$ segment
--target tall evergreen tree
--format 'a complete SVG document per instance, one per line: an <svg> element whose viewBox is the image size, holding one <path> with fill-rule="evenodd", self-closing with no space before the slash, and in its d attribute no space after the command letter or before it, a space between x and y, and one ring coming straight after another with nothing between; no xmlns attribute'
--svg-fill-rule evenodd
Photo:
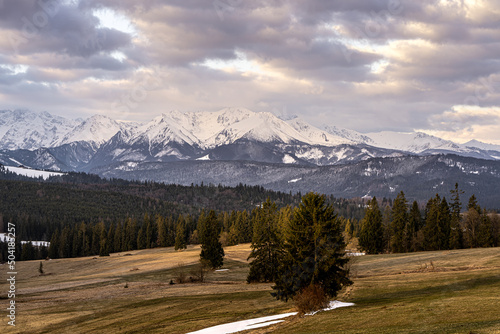
<svg viewBox="0 0 500 334"><path fill-rule="evenodd" d="M201 248L201 252L200 256L201 260L207 261L212 269L220 268L223 264L224 252L222 245L219 240L219 230L220 232L217 216L214 210L211 210L207 216L203 220L199 222Z"/></svg>
<svg viewBox="0 0 500 334"><path fill-rule="evenodd" d="M179 215L176 228L175 246L175 250L185 249L187 248L186 241L186 229L184 217L181 215Z"/></svg>
<svg viewBox="0 0 500 334"><path fill-rule="evenodd" d="M143 226L139 228L139 229L137 237L137 249L145 249L147 245L147 241L146 237L145 226Z"/></svg>
<svg viewBox="0 0 500 334"><path fill-rule="evenodd" d="M436 250L440 249L440 235L439 226L441 199L437 193L436 196L432 198L427 202L426 209L425 219L424 234L424 246L423 244L425 250Z"/></svg>
<svg viewBox="0 0 500 334"><path fill-rule="evenodd" d="M108 230L107 237L108 249L109 253L113 253L116 252L114 248L115 232L115 226L112 222Z"/></svg>
<svg viewBox="0 0 500 334"><path fill-rule="evenodd" d="M168 232L164 217L158 216L156 220L157 227L158 233L158 242L157 242L159 247L167 247L168 245Z"/></svg>
<svg viewBox="0 0 500 334"><path fill-rule="evenodd" d="M386 199L386 205L385 205L382 217L382 224L384 231L384 245L385 243L384 249L391 250L391 244L392 230L391 226L392 218L392 211L391 206L388 204Z"/></svg>
<svg viewBox="0 0 500 334"><path fill-rule="evenodd" d="M460 201L460 197L464 192L460 190L457 182L455 185L455 189L450 191L452 195L451 200L450 207L451 215L450 224L450 228L449 249L459 249L463 248L463 233L461 223L461 210L462 204Z"/></svg>
<svg viewBox="0 0 500 334"><path fill-rule="evenodd" d="M59 229L56 229L51 238L49 248L49 252L48 256L53 259L55 259L59 258L60 238L59 233Z"/></svg>
<svg viewBox="0 0 500 334"><path fill-rule="evenodd" d="M369 203L368 207L366 211L364 219L362 221L361 229L359 233L359 244L362 249L369 254L375 254L383 252L385 243L384 242L384 232L382 224L382 214L379 208L378 203L375 196Z"/></svg>
<svg viewBox="0 0 500 334"><path fill-rule="evenodd" d="M113 247L115 252L120 252L124 250L123 248L122 241L123 237L122 236L123 232L122 225L119 221L116 225L115 235L114 236Z"/></svg>
<svg viewBox="0 0 500 334"><path fill-rule="evenodd" d="M109 256L109 249L108 234L106 230L105 225L103 221L102 221L96 226L98 226L99 234L99 256Z"/></svg>
<svg viewBox="0 0 500 334"><path fill-rule="evenodd" d="M277 277L277 269L283 256L282 243L278 229L278 223L279 217L276 203L272 202L268 198L259 211L258 217L253 226L254 230L251 248L253 248L247 260L253 259L250 265L250 271L246 281L250 282L274 282Z"/></svg>
<svg viewBox="0 0 500 334"><path fill-rule="evenodd" d="M464 223L464 242L467 247L474 248L479 247L479 232L481 224L481 214L482 210L478 204L474 193L469 199L468 206L467 204L468 211L467 211Z"/></svg>
<svg viewBox="0 0 500 334"><path fill-rule="evenodd" d="M489 247L493 246L492 228L492 224L491 220L486 211L487 210L483 210L483 214L481 216L481 221L478 232L478 246L481 247Z"/></svg>
<svg viewBox="0 0 500 334"><path fill-rule="evenodd" d="M437 249L442 250L449 249L450 228L451 220L451 215L448 204L444 196L440 204L439 208L438 217L438 232L439 234L438 236L439 248Z"/></svg>
<svg viewBox="0 0 500 334"><path fill-rule="evenodd" d="M407 203L404 192L402 190L397 196L393 203L392 212L392 218L391 227L392 231L391 242L391 251L395 253L400 253L406 251L405 242L405 228L407 224L408 220L408 214Z"/></svg>
<svg viewBox="0 0 500 334"><path fill-rule="evenodd" d="M286 232L284 259L279 267L278 276L275 283L273 296L280 300L286 301L308 287L320 287L328 297L335 297L341 288L352 283L348 277L348 271L345 266L349 260L345 255L345 246L341 227L332 207L325 204L325 197L314 193L308 193L303 197L299 207L295 209L293 218Z"/></svg>
<svg viewBox="0 0 500 334"><path fill-rule="evenodd" d="M468 210L465 217L464 223L465 227L464 238L464 242L466 247L473 248L479 247L479 231L481 224L481 216L472 205Z"/></svg>
<svg viewBox="0 0 500 334"><path fill-rule="evenodd" d="M421 229L422 225L422 220L420 210L417 201L414 201L410 209L408 218L408 222L405 228L405 245L406 251L411 252L416 251L418 247L417 244L417 232Z"/></svg>

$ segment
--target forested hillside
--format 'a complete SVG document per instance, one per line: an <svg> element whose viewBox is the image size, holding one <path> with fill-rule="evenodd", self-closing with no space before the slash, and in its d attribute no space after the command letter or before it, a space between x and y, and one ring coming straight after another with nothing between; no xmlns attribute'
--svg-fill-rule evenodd
<svg viewBox="0 0 500 334"><path fill-rule="evenodd" d="M128 218L138 220L140 226L145 215L152 217L159 216L166 217L176 220L179 215L191 215L195 222L202 210L214 210L219 213L236 211L249 213L268 198L281 208L290 205L295 205L300 202L301 193L294 194L271 191L259 186L246 186L241 184L235 187L204 185L179 186L152 182L138 182L115 179L106 180L95 175L80 173L69 173L62 176L52 177L47 180L29 178L8 172L0 167L0 231L4 231L3 223L10 222L16 224L18 237L23 240L49 240L56 229L63 230L65 226L72 227L83 222L92 225L103 222L107 229L111 224L124 223ZM339 199L330 196L327 201L333 204L337 214L348 218L361 219L364 211L363 201Z"/></svg>

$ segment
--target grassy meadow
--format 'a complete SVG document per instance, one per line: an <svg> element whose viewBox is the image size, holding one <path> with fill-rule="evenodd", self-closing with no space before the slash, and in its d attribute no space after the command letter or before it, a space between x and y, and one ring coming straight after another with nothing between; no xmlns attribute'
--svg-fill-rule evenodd
<svg viewBox="0 0 500 334"><path fill-rule="evenodd" d="M113 254L109 257L92 257L43 261L45 275L38 274L39 261L17 262L16 327L7 326L6 265L0 266L1 316L0 333L185 333L224 323L293 311L293 304L275 301L270 295L272 284L245 284L248 268L247 257L250 251L250 244L226 247L225 271L209 272L206 283L168 284L182 273L188 277L195 269L200 250L198 246L190 246L186 251L177 252L170 248L133 251ZM253 330L246 333L500 333L500 248L489 248L403 254L356 256L350 266L354 285L340 292L338 300L356 303L355 306L319 313L313 316L287 318L285 322L270 327Z"/></svg>

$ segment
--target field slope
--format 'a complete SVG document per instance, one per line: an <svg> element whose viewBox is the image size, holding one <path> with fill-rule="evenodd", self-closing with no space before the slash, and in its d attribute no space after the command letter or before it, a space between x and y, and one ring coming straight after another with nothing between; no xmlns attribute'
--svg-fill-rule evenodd
<svg viewBox="0 0 500 334"><path fill-rule="evenodd" d="M293 311L293 305L276 301L270 296L271 284L245 284L248 267L249 244L226 248L225 271L209 273L206 283L168 284L182 272L189 277L199 256L199 247L190 246L186 251L177 252L170 248L135 251L113 254L109 257L62 259L43 262L46 275L38 275L39 260L18 263L16 328L8 326L4 310L0 327L2 333L184 333L224 323ZM275 326L255 330L247 333L500 333L500 248L489 248L405 254L377 255L356 257L351 269L354 285L339 294L338 300L354 302L356 306L319 313L313 316L291 318ZM0 267L1 310L8 302L5 296L5 283L6 265Z"/></svg>

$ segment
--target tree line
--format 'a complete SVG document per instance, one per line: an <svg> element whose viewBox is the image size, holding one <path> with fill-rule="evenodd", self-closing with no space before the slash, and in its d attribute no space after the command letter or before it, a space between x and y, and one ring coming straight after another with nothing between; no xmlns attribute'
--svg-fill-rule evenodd
<svg viewBox="0 0 500 334"><path fill-rule="evenodd" d="M495 213L489 213L478 205L475 195L470 196L467 206L467 212L461 213L462 205L460 197L463 193L456 184L454 189L450 191L451 198L450 202L437 194L432 198L428 200L422 213L416 200L410 206L403 191L398 194L391 207L386 205L382 212L376 198L371 199L366 210L365 216L357 227L349 230L350 235L359 237L359 246L368 253L372 254L388 252L395 253L485 247L498 247L500 242L500 217Z"/></svg>

